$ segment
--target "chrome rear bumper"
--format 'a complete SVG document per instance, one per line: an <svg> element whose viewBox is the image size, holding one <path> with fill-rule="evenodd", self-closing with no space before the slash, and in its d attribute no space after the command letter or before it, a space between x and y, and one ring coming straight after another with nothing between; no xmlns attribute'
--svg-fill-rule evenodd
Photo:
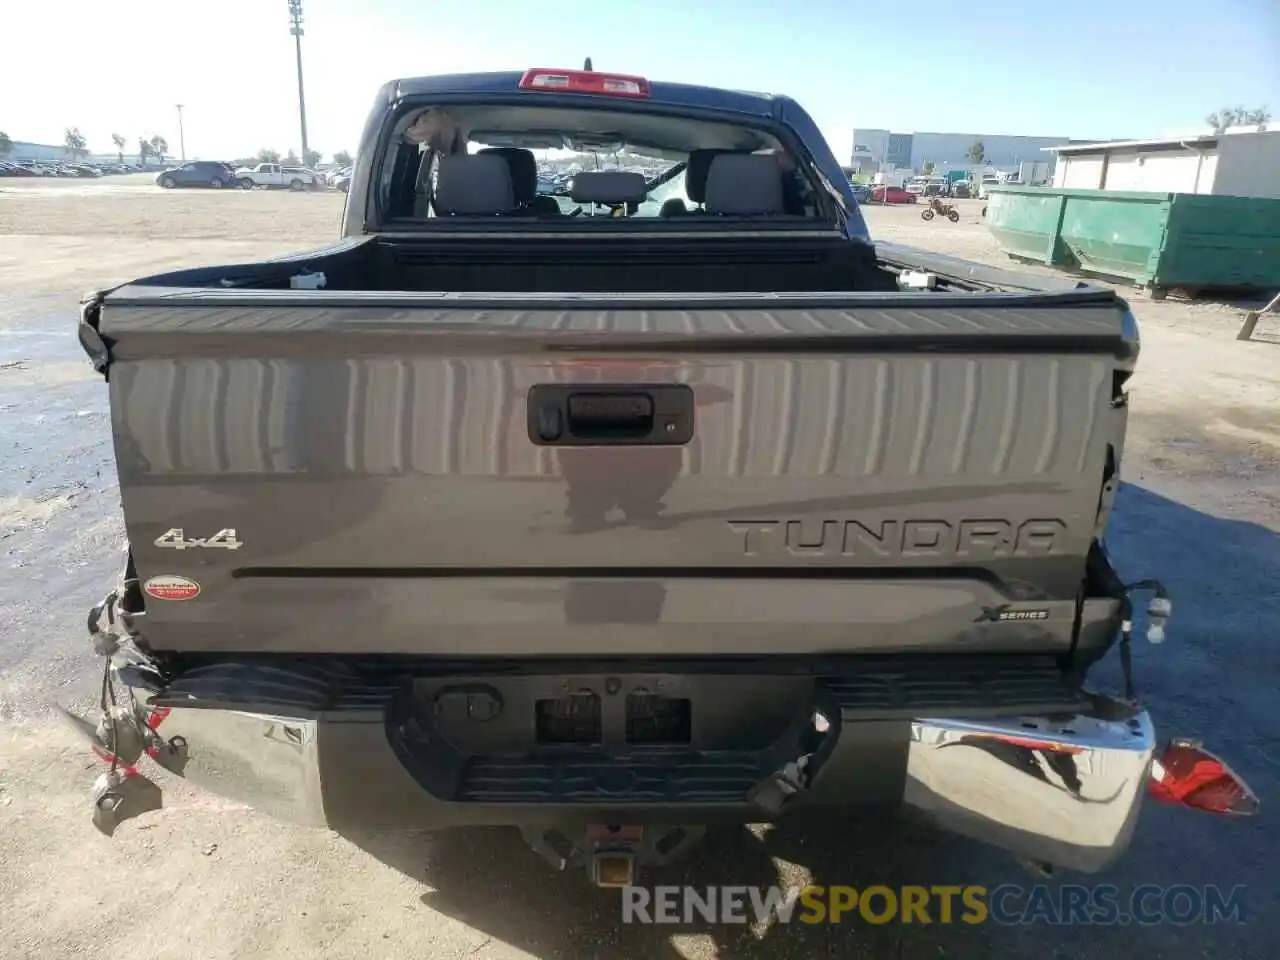
<svg viewBox="0 0 1280 960"><path fill-rule="evenodd" d="M1090 873L1106 866L1126 849L1143 799L1155 746L1152 725L1145 711L1128 712L1117 702L1100 698L1096 714L1068 718L1014 717L980 721L926 718L909 724L905 781L900 770L885 774L901 781L901 800L946 829L991 844L1026 859ZM430 795L408 774L388 743L381 714L374 712L302 717L173 707L155 730L165 741L177 736L187 745L180 775L196 784L289 822L334 828L399 829L587 817L593 811L578 807L444 802ZM831 806L858 805L865 798L849 795L844 778L823 768L799 801ZM690 823L727 813L723 805L661 809L663 819L686 815ZM906 724L883 725L889 755L899 756ZM855 764L865 755L857 745L832 755L831 765ZM741 820L764 819L745 799L735 812ZM855 740L847 735L858 725L845 723L841 739ZM626 810L627 815L643 819L646 811Z"/></svg>
<svg viewBox="0 0 1280 960"><path fill-rule="evenodd" d="M191 709L173 708L156 730L167 740L177 736L188 744L186 761L182 770L173 770L187 780L225 798L236 800L283 821L317 828L329 825L324 808L319 749L320 722L316 719L252 713L220 709Z"/></svg>
<svg viewBox="0 0 1280 960"><path fill-rule="evenodd" d="M924 812L942 827L1010 851L1023 858L1085 872L1103 869L1127 848L1144 796L1156 742L1149 716L1140 711L1124 719L1110 720L1087 716L1064 718L1016 718L980 722L934 719L913 722L904 803Z"/></svg>

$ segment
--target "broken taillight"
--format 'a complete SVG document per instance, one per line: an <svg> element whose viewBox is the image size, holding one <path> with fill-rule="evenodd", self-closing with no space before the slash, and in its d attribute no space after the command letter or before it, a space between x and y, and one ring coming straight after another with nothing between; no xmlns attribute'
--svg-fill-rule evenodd
<svg viewBox="0 0 1280 960"><path fill-rule="evenodd" d="M1154 799L1186 807L1224 815L1247 816L1256 813L1260 802L1245 781L1224 762L1194 741L1174 740L1152 765L1149 792Z"/></svg>

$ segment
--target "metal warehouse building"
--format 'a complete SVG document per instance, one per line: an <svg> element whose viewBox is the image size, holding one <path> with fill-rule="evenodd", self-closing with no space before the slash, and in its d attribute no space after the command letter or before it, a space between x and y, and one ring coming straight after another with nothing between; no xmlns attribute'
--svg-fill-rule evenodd
<svg viewBox="0 0 1280 960"><path fill-rule="evenodd" d="M11 152L2 159L13 161L39 161L54 162L65 161L69 158L65 146L42 144L23 141L13 141Z"/></svg>
<svg viewBox="0 0 1280 960"><path fill-rule="evenodd" d="M926 162L932 162L937 168L966 169L981 166L1013 171L1021 161L1044 160L1044 149L1076 142L1067 137L1012 136L987 134L920 132L905 134L881 129L863 129L853 130L852 166L865 170L879 170L883 165L920 170ZM988 161L986 165L975 165L968 159L968 151L976 141L982 141Z"/></svg>
<svg viewBox="0 0 1280 960"><path fill-rule="evenodd" d="M1049 147L1057 157L1053 186L1059 188L1190 193L1280 199L1280 131L1264 132L1251 129L1239 132L1153 140L1111 142Z"/></svg>

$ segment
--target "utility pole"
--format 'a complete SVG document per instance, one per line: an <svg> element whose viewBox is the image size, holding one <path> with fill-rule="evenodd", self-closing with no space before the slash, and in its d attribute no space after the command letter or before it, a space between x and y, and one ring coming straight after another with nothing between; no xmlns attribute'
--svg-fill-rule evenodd
<svg viewBox="0 0 1280 960"><path fill-rule="evenodd" d="M183 120L183 104L176 104L178 119L181 159L184 164L186 160L185 151L185 142Z"/></svg>
<svg viewBox="0 0 1280 960"><path fill-rule="evenodd" d="M303 23L302 0L288 0L291 24L290 32L295 38L298 90L298 95L301 141L301 159L304 164L308 150L301 45L301 38L303 34Z"/></svg>

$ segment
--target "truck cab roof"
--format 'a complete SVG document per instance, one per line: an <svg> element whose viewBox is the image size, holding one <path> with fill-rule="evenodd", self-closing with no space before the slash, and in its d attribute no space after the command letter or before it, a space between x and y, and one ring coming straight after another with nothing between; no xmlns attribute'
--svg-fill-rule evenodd
<svg viewBox="0 0 1280 960"><path fill-rule="evenodd" d="M650 101L654 103L710 109L764 117L774 116L776 111L790 106L799 110L799 105L792 98L774 94L739 91L707 86L646 80ZM451 74L399 79L383 85L383 94L389 103L405 98L505 94L519 88L519 84L531 71L501 71L463 74ZM562 71L563 74L580 74L586 71ZM601 76L614 76L602 72Z"/></svg>

